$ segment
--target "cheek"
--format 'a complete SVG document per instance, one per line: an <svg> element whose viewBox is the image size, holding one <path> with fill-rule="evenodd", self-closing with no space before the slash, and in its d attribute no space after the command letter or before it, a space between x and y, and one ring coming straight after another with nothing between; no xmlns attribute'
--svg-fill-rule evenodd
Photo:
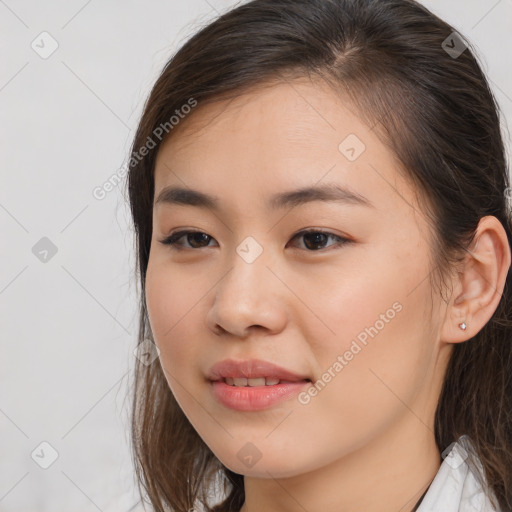
<svg viewBox="0 0 512 512"><path fill-rule="evenodd" d="M330 410L341 426L349 424L351 433L367 432L371 425L378 428L404 410L404 403L411 403L419 391L430 361L427 323L430 289L426 278L427 261L398 259L396 255L381 252L379 261L361 263L360 269L331 280L328 288L330 292L317 300L315 310L329 328L327 335L321 337L311 327L310 334L317 360L318 394L310 400L318 414Z"/></svg>
<svg viewBox="0 0 512 512"><path fill-rule="evenodd" d="M390 250L385 245L371 250L376 256L359 252L342 261L342 265L335 265L309 277L293 276L294 289L300 297L308 298L303 302L309 311L305 311L303 307L296 308L302 312L295 320L307 334L316 351L324 351L331 354L333 350L342 353L350 348L353 339L357 338L364 344L370 337L370 330L373 334L377 329L380 338L388 330L390 325L400 323L404 308L409 309L418 296L409 293L417 283L413 277L422 273L417 267L396 259L396 255L385 253Z"/></svg>
<svg viewBox="0 0 512 512"><path fill-rule="evenodd" d="M166 368L173 374L180 369L187 368L183 364L188 360L195 349L193 342L197 337L190 332L190 318L196 318L200 307L200 301L206 291L191 285L190 280L181 274L163 265L149 263L146 277L146 300L149 320L154 337L154 341L161 352L160 357Z"/></svg>
<svg viewBox="0 0 512 512"><path fill-rule="evenodd" d="M316 305L319 315L331 332L325 331L329 339L333 340L337 350L349 350L354 339L359 340L363 346L369 346L371 340L382 340L378 345L389 350L403 346L407 343L406 338L420 332L426 323L430 293L428 281L429 265L427 248L419 237L413 238L411 233L406 240L398 232L393 240L387 235L378 238L367 250L355 252L340 271L333 268L322 284L325 294L316 293Z"/></svg>
<svg viewBox="0 0 512 512"><path fill-rule="evenodd" d="M160 351L159 361L166 380L171 391L183 412L197 431L201 432L201 425L194 420L200 416L200 411L195 410L197 405L191 396L196 393L197 377L193 371L193 362L198 360L200 333L191 332L191 320L196 319L200 306L198 302L205 292L190 286L190 278L184 287L184 277L166 267L149 263L146 277L146 300L149 320L156 345ZM196 321L192 321L195 326L200 324Z"/></svg>

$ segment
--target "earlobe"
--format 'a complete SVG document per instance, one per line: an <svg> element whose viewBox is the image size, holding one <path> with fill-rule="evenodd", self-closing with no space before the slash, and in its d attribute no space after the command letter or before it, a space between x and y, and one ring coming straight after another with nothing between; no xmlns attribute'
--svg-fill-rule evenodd
<svg viewBox="0 0 512 512"><path fill-rule="evenodd" d="M448 304L448 309L444 322L441 339L449 343L457 343L466 341L476 335L492 317L500 301L511 261L511 252L506 233L502 225L495 216L487 216L480 219L471 248L467 252L462 269L458 274L454 289L458 291L454 296L453 301Z"/></svg>

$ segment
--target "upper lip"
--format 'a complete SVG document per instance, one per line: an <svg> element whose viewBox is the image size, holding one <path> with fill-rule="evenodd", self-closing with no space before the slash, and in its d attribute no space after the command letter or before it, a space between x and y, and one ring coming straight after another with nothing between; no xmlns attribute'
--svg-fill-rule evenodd
<svg viewBox="0 0 512 512"><path fill-rule="evenodd" d="M308 376L302 376L270 362L258 359L242 360L226 359L215 364L210 368L206 378L212 381L218 381L227 378L257 378L266 377L289 381L294 381L309 380Z"/></svg>

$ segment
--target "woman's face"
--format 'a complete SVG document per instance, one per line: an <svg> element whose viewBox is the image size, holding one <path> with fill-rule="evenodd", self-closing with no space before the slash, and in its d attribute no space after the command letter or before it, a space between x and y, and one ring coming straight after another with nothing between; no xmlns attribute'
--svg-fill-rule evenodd
<svg viewBox="0 0 512 512"><path fill-rule="evenodd" d="M284 477L305 473L327 465L365 447L431 436L434 413L447 359L447 345L439 340L446 304L430 290L430 228L418 205L412 188L401 176L392 153L362 121L325 85L296 81L255 90L234 100L197 107L159 150L155 170L155 197L152 239L146 281L146 297L151 328L167 381L185 415L211 450L231 470L244 475ZM192 195L173 193L167 187L179 187L215 198L210 204ZM162 243L169 235L184 231L198 232L175 239L175 246ZM211 366L228 359L236 364L214 375ZM292 372L292 376L249 362L256 359ZM242 387L244 375L258 379ZM270 377L286 381L277 385Z"/></svg>

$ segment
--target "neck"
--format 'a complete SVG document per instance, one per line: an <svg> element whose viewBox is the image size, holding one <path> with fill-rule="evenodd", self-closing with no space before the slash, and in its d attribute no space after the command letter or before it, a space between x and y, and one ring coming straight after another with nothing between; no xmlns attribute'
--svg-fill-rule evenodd
<svg viewBox="0 0 512 512"><path fill-rule="evenodd" d="M258 478L245 476L244 480L245 500L241 512L283 512L319 510L326 512L345 512L357 510L368 512L412 512L435 476L441 463L440 453L437 448L432 430L427 427L408 409L401 419L401 426L394 425L384 434L361 447L346 454L331 464L310 472L287 478Z"/></svg>

